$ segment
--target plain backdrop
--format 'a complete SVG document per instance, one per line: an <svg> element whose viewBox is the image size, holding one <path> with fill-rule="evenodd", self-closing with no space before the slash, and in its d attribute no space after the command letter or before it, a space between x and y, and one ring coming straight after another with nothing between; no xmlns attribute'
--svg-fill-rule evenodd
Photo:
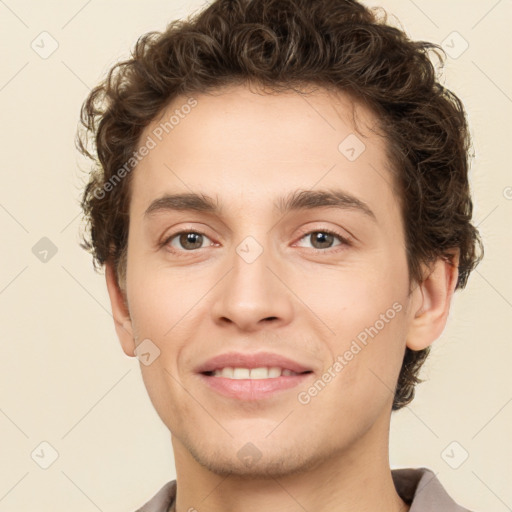
<svg viewBox="0 0 512 512"><path fill-rule="evenodd" d="M93 272L91 257L78 246L81 221L79 200L87 163L78 156L74 142L80 106L87 94L117 60L127 57L138 36L150 30L163 30L168 22L202 7L200 0L88 0L48 1L1 0L0 5L0 143L1 153L0 220L2 243L0 273L0 511L115 512L135 510L175 475L169 433L157 417L143 385L137 360L125 357L116 338L103 275ZM390 456L392 467L431 467L453 498L470 509L491 512L512 511L512 382L510 378L512 314L512 176L510 162L512 103L512 80L510 62L512 0L384 0L367 5L381 5L394 15L412 38L444 43L450 53L442 80L462 98L468 112L475 152L471 175L476 221L487 249L484 261L472 275L466 289L456 293L447 328L435 345L413 403L392 416Z"/></svg>

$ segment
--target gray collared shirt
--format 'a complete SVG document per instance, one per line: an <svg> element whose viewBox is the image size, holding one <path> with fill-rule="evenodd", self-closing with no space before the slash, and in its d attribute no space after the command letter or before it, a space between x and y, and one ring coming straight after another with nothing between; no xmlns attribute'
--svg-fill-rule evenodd
<svg viewBox="0 0 512 512"><path fill-rule="evenodd" d="M460 506L450 497L433 472L427 468L403 468L391 470L393 480L398 494L410 507L409 512L470 512L469 510ZM145 504L135 512L175 512L176 481L172 480L165 485Z"/></svg>

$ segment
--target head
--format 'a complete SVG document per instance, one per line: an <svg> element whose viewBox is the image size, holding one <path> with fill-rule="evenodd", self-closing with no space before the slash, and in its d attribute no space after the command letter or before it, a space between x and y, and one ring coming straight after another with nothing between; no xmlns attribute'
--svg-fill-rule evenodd
<svg viewBox="0 0 512 512"><path fill-rule="evenodd" d="M251 441L267 457L266 471L278 471L280 451L296 450L296 456L283 471L302 468L336 448L341 449L413 399L419 371L431 345L444 329L453 292L464 285L483 254L480 237L471 222L472 208L468 178L470 142L463 104L438 82L431 55L443 62L442 49L430 43L413 41L365 6L350 0L219 0L189 20L171 23L164 33L148 33L138 40L131 59L117 64L84 102L79 148L97 163L81 200L88 224L83 246L92 252L97 267L104 265L116 326L124 351L133 356L138 345L148 338L161 354L150 366L141 365L147 390L162 420L196 459L215 470L229 472L239 463L231 455ZM195 370L210 357L229 351L256 352L275 352L300 362L311 371L298 388L263 401L244 401L234 410L233 400L213 393ZM317 440L298 452L295 447L312 427L318 432ZM283 404L294 407L293 419L268 435L283 418Z"/></svg>

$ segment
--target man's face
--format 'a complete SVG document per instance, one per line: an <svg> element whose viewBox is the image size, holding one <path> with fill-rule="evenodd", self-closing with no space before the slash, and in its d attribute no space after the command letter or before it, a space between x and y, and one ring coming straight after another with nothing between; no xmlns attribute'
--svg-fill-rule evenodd
<svg viewBox="0 0 512 512"><path fill-rule="evenodd" d="M127 298L136 345L150 339L152 353L161 353L150 365L141 364L144 381L156 410L173 435L175 447L213 471L277 475L302 470L323 459L359 445L372 449L386 442L393 393L403 358L412 312L402 221L385 154L384 140L370 130L375 121L371 113L356 104L357 132L354 124L353 103L347 96L319 91L305 97L293 92L268 95L237 86L212 95L194 95L197 104L189 109L186 97L176 99L165 113L145 130L140 143L152 147L133 172L127 272ZM175 210L178 200L156 200L180 194L194 194L213 203L211 208L196 209L190 200ZM159 127L178 110L169 133ZM338 194L330 203L319 192ZM308 203L292 200L314 194ZM275 368L267 370L247 371L254 367Z"/></svg>

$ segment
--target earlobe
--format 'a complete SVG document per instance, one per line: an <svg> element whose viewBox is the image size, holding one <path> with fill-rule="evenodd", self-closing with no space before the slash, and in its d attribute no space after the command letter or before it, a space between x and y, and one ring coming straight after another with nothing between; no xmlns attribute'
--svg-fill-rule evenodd
<svg viewBox="0 0 512 512"><path fill-rule="evenodd" d="M439 338L444 330L447 321L451 303L458 277L459 249L452 252L451 263L441 258L435 262L427 276L414 292L421 297L420 304L410 322L406 346L412 350L418 351L426 348Z"/></svg>
<svg viewBox="0 0 512 512"><path fill-rule="evenodd" d="M127 304L118 283L116 273L113 267L110 263L105 263L105 277L115 325L115 329L123 350L128 356L135 357L135 341L134 341L132 324Z"/></svg>

